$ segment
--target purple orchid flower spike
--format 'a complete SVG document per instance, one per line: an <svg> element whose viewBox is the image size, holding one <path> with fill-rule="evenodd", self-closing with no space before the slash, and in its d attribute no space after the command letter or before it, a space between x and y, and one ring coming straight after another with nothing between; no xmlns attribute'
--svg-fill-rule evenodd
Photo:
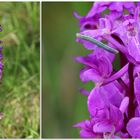
<svg viewBox="0 0 140 140"><path fill-rule="evenodd" d="M3 70L3 66L4 66L2 61L3 57L2 52L3 48L4 47L0 46L0 80L2 77ZM2 32L2 26L0 24L0 32ZM3 43L0 39L0 45Z"/></svg>
<svg viewBox="0 0 140 140"><path fill-rule="evenodd" d="M1 45L3 43L0 39L0 80L2 79L3 71L3 66L4 66L2 61L3 57L2 53L3 47ZM0 114L0 120L3 119L4 115L1 111ZM2 32L2 26L0 24L0 32Z"/></svg>
<svg viewBox="0 0 140 140"><path fill-rule="evenodd" d="M83 44L85 48L92 51L92 52L84 57L80 56L75 59L86 66L81 70L80 75L81 80L85 83L89 81L93 82L95 85L90 93L85 88L80 91L87 96L87 103L89 115L89 120L84 121L75 125L76 128L80 128L80 136L84 138L140 138L140 2L95 2L86 16L82 17L76 14L75 15L80 23L80 31L77 36L77 41ZM119 69L114 69L114 64L116 57L120 59L116 59L120 62Z"/></svg>

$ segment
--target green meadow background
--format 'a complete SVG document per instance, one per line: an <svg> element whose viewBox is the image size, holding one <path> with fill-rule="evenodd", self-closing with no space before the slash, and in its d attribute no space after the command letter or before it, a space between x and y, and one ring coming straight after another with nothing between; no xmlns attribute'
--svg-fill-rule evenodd
<svg viewBox="0 0 140 140"><path fill-rule="evenodd" d="M0 122L0 138L37 138L40 136L39 131L39 125L40 127L39 120L39 98L40 98L39 94L40 84L39 80L40 70L40 51L39 18L39 3L35 2L0 2L0 23L4 29L0 34L0 40L3 40L4 43L2 45L4 46L3 53L3 62L4 64L3 77L0 83L0 110L4 115L3 119Z"/></svg>
<svg viewBox="0 0 140 140"><path fill-rule="evenodd" d="M83 55L90 53L80 44L75 42L75 36L77 32L79 32L78 20L73 16L73 12L76 11L81 15L85 16L92 6L92 2L43 2L42 7L42 15L43 13L42 22L43 50L42 49L43 55L43 95L42 100L43 98L42 130L42 134L43 138L79 138L79 130L71 127L76 123L88 118L89 116L87 109L87 99L84 95L80 94L79 89L81 87L86 88L90 90L93 86L93 84L89 82L88 84L82 84L79 77L79 72L83 65L78 63L74 61L73 57Z"/></svg>

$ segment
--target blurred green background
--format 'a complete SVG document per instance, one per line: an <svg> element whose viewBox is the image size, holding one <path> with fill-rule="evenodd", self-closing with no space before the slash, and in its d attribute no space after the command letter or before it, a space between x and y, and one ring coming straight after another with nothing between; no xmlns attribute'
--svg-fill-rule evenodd
<svg viewBox="0 0 140 140"><path fill-rule="evenodd" d="M42 130L42 136L45 138L75 138L79 137L79 130L71 127L76 123L88 118L89 115L87 111L87 97L81 95L78 89L82 87L89 89L93 87L92 83L84 84L80 81L79 76L79 72L82 66L82 65L74 61L73 58L75 56L86 55L84 54L90 53L80 44L75 42L75 33L79 32L79 28L77 19L73 16L73 12L76 11L81 15L85 16L92 6L92 2L43 2L42 7L42 23L43 31L42 29L43 41L43 95L42 99L43 99Z"/></svg>
<svg viewBox="0 0 140 140"><path fill-rule="evenodd" d="M4 64L3 77L1 81L0 88L0 112L4 112L4 116L2 120L0 120L0 138L38 138L40 134L39 133L39 103L40 75L40 42L39 27L40 29L39 20L39 3L35 2L0 2L0 23L3 28L3 32L0 32L0 40L3 40L4 43L2 45L4 46L3 53L4 56L3 60Z"/></svg>

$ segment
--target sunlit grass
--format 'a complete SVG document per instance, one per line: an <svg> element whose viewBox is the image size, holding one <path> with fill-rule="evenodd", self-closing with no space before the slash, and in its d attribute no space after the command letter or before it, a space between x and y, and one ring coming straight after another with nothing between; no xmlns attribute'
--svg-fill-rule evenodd
<svg viewBox="0 0 140 140"><path fill-rule="evenodd" d="M39 28L39 3L33 3L29 2L23 3L22 2L16 3L8 2L6 3L0 3L0 18L1 24L3 28L3 32L0 35L0 39L4 41L4 48L3 52L4 56L4 67L3 78L1 82L0 89L0 112L4 112L4 118L0 122L0 137L3 138L21 138L19 137L26 138L38 138L39 136L39 94L40 84L39 80L40 70L39 72L40 66L40 61Z"/></svg>

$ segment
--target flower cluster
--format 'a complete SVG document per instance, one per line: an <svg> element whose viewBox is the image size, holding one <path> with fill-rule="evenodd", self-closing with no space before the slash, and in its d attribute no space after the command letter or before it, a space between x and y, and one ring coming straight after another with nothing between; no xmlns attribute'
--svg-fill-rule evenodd
<svg viewBox="0 0 140 140"><path fill-rule="evenodd" d="M82 82L86 82L91 81L95 83L95 87L89 92L82 90L82 91L87 97L87 104L90 118L74 125L74 127L80 128L80 136L84 138L140 138L140 2L95 2L90 10L87 15L83 17L78 15L76 12L74 13L79 22L80 27L80 31L77 35L76 41L82 43L86 49L91 50L91 53L88 55L83 57L81 56L76 58L76 62L77 61L85 65L85 67L81 70L80 74L80 78ZM120 63L120 69L116 70L113 64L116 58Z"/></svg>
<svg viewBox="0 0 140 140"><path fill-rule="evenodd" d="M2 79L3 67L4 66L2 61L3 57L2 52L3 48L4 47L0 46L0 81ZM0 121L4 116L4 115L1 111L0 114ZM2 26L0 24L0 32L2 32ZM1 39L0 42L1 45L3 43Z"/></svg>
<svg viewBox="0 0 140 140"><path fill-rule="evenodd" d="M3 66L2 60L3 58L2 52L3 48L4 47L0 46L0 80L2 78ZM2 28L0 24L0 32L2 32ZM0 39L0 44L2 44L2 41Z"/></svg>

